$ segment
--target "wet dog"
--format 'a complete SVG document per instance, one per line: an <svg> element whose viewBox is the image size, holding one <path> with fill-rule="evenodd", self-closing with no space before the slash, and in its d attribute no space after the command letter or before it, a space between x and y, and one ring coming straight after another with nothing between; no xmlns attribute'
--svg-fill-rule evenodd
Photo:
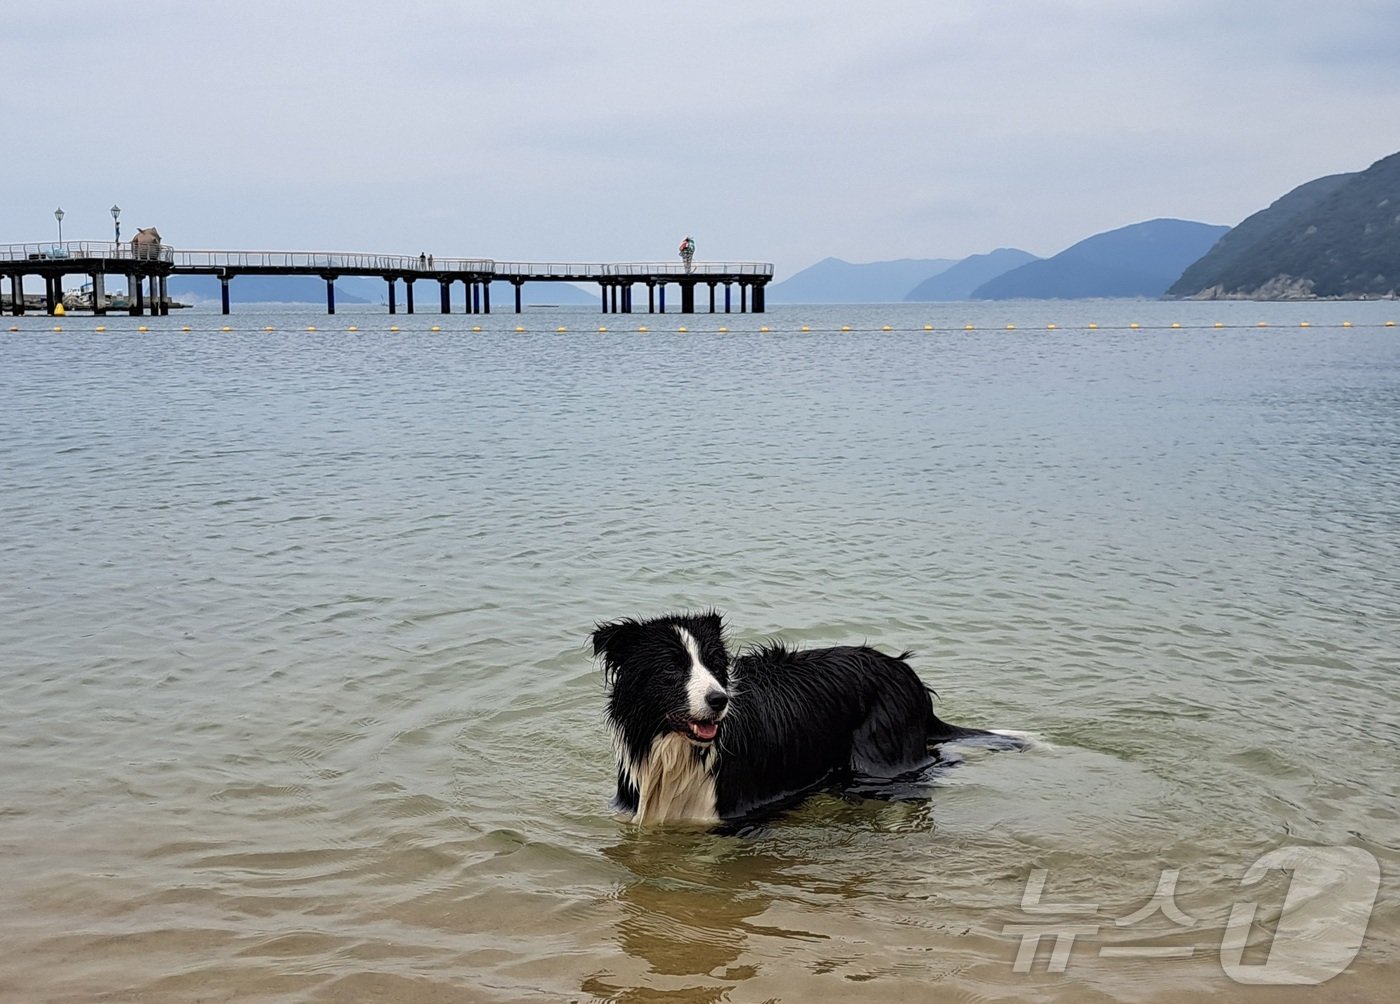
<svg viewBox="0 0 1400 1004"><path fill-rule="evenodd" d="M938 762L937 744L958 740L1015 749L1023 745L1016 736L944 723L933 711L930 690L907 664L908 652L894 658L865 645L796 650L776 642L742 650L732 659L725 643L721 616L713 612L601 623L591 635L595 656L601 658L608 690L606 712L617 760L616 809L643 825L685 821L704 824L732 823L790 804L817 788L863 784L912 776Z"/></svg>

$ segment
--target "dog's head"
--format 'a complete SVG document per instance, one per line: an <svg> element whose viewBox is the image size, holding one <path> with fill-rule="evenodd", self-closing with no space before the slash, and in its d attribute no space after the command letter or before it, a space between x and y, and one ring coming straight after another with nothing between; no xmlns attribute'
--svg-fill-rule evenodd
<svg viewBox="0 0 1400 1004"><path fill-rule="evenodd" d="M635 754L645 750L653 740L673 730L700 747L714 743L729 706L729 656L724 643L721 617L716 613L671 615L643 621L628 619L598 625L591 637L595 656L601 657L608 686L608 719Z"/></svg>

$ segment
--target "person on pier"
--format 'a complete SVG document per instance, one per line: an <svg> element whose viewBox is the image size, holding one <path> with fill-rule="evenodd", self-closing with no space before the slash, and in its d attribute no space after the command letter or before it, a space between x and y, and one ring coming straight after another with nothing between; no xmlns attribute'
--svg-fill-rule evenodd
<svg viewBox="0 0 1400 1004"><path fill-rule="evenodd" d="M695 243L691 237L687 235L680 244L679 249L680 256L684 264L685 270L688 274L693 271L693 259L695 248Z"/></svg>

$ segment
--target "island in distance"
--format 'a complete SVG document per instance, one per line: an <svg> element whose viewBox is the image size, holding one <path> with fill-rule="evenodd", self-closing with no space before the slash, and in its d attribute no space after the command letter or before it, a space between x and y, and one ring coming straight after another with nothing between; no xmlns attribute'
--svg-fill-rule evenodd
<svg viewBox="0 0 1400 1004"><path fill-rule="evenodd" d="M1003 248L957 260L924 259L852 264L830 257L769 288L769 303L859 303L1034 298L1160 297L1185 268L1204 254L1230 228L1181 220L1161 219L1148 221L1089 237L1045 260L1016 248Z"/></svg>
<svg viewBox="0 0 1400 1004"><path fill-rule="evenodd" d="M1091 236L1044 260L1012 247L958 259L912 259L854 264L830 257L769 288L769 303L863 303L907 301L1115 298L1236 298L1245 299L1394 298L1400 295L1400 156L1400 152L1379 160L1365 171L1327 176L1303 184L1233 228L1180 219L1153 219Z"/></svg>

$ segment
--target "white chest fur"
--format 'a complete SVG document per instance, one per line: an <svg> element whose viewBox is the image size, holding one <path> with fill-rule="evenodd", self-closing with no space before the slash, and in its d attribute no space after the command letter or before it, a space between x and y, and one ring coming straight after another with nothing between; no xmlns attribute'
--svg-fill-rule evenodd
<svg viewBox="0 0 1400 1004"><path fill-rule="evenodd" d="M716 807L716 793L714 779L692 744L678 733L669 733L654 743L647 757L640 762L631 762L624 755L623 768L638 790L638 807L632 821L641 825L652 825L671 822L690 821L711 824L719 822ZM712 757L718 754L713 750L708 754Z"/></svg>

